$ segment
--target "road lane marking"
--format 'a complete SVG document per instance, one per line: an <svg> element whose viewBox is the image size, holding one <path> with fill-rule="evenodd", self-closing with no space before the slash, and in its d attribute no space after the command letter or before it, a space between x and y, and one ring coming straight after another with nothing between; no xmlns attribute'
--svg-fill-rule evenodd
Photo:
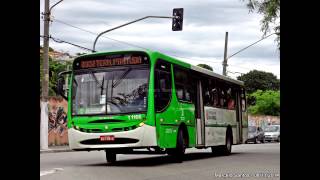
<svg viewBox="0 0 320 180"><path fill-rule="evenodd" d="M40 176L42 176L54 173L58 171L62 171L64 169L62 168L53 168L55 169L44 171L40 171Z"/></svg>

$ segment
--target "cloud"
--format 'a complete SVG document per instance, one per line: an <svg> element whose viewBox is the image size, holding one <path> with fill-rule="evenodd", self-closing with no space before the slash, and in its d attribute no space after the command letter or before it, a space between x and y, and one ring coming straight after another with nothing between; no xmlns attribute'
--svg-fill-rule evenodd
<svg viewBox="0 0 320 180"><path fill-rule="evenodd" d="M142 47L181 57L186 57L187 59L180 58L192 64L207 63L215 68L213 69L219 73L223 70L221 63L223 59L225 35L226 30L229 32L228 44L228 56L262 38L263 33L260 30L260 24L261 16L253 13L249 13L245 3L240 0L214 0L216 1L206 0L199 1L189 0L180 1L166 0L159 1L151 0L124 0L120 1L114 0L103 1L99 0L79 0L75 1L63 1L52 10L53 21L50 27L50 34L54 37L86 47L91 49L96 35L69 26L58 21L60 21L90 31L97 34L105 30L119 25L135 19L150 15L171 16L173 8L184 8L184 18L183 31L175 32L171 31L171 19L147 19L127 26L108 33L99 39L97 43L97 50L104 50L108 51L126 49L135 49L139 48L120 42L111 40L107 38L115 39ZM234 71L248 72L251 69L259 68L268 70L270 72L280 74L279 55L275 41L274 43L275 36L271 36L255 45L232 57L227 63L231 63L227 70ZM73 54L86 51L66 44L56 43L50 40L50 46L59 50L67 51ZM43 11L44 0L40 0L40 12ZM40 18L40 29L42 35L43 29L43 23ZM239 66L247 67L247 69L239 68ZM42 44L42 38L39 43Z"/></svg>

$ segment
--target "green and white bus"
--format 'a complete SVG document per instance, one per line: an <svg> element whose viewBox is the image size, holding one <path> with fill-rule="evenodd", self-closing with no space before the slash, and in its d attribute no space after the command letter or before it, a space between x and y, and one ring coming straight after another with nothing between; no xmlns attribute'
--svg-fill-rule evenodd
<svg viewBox="0 0 320 180"><path fill-rule="evenodd" d="M196 66L187 63L161 53L147 50L148 51L131 51L101 52L84 55L76 58L73 63L73 71L60 73L58 84L58 92L68 100L68 131L69 145L71 149L81 151L102 150L106 151L106 158L108 162L115 162L117 154L151 153L160 153L172 155L178 161L182 161L186 148L206 148L211 147L213 152L218 151L227 155L231 153L231 145L240 144L246 141L247 135L248 120L247 116L244 83ZM67 99L63 89L64 79L63 75L70 73Z"/></svg>

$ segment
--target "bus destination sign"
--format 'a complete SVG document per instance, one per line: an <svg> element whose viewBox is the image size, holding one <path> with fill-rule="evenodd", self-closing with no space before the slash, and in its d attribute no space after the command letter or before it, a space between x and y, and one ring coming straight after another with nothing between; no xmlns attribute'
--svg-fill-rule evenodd
<svg viewBox="0 0 320 180"><path fill-rule="evenodd" d="M130 65L134 65L147 64L148 60L147 56L135 55L116 55L112 56L93 57L86 59L78 59L76 62L75 60L74 69L80 69L97 68L106 67L117 66Z"/></svg>

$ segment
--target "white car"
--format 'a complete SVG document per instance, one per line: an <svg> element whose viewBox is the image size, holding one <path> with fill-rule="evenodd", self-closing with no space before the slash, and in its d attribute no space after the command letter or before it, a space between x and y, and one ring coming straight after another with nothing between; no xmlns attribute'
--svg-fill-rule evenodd
<svg viewBox="0 0 320 180"><path fill-rule="evenodd" d="M280 125L271 125L266 128L265 128L264 132L265 130L265 141L276 141L280 142Z"/></svg>

